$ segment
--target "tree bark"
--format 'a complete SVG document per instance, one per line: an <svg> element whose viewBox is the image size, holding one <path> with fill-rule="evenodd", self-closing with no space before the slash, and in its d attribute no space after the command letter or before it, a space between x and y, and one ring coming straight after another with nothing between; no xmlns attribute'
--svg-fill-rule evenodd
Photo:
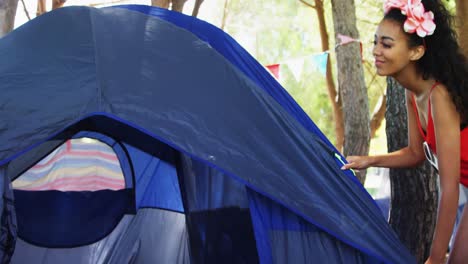
<svg viewBox="0 0 468 264"><path fill-rule="evenodd" d="M224 32L224 29L226 24L228 13L229 0L225 0L224 5L223 11L223 15L221 21L220 30L221 28Z"/></svg>
<svg viewBox="0 0 468 264"><path fill-rule="evenodd" d="M345 138L343 152L345 156L352 155L368 155L370 142L370 132L369 125L370 123L367 90L364 80L364 74L359 43L353 42L346 45L338 46L336 50L338 73L338 84L343 106ZM356 25L356 20L354 0L332 0L332 8L335 33L349 36L356 39L360 38ZM362 184L365 180L365 171L361 171L356 174ZM335 43L339 43L338 36Z"/></svg>
<svg viewBox="0 0 468 264"><path fill-rule="evenodd" d="M171 2L170 0L152 0L151 3L152 6L160 7L163 8L168 9Z"/></svg>
<svg viewBox="0 0 468 264"><path fill-rule="evenodd" d="M181 13L183 12L183 8L185 4L185 2L188 0L172 0L172 5L171 10L176 11Z"/></svg>
<svg viewBox="0 0 468 264"><path fill-rule="evenodd" d="M13 30L14 26L14 21L15 19L18 2L18 0L0 0L0 38L7 34L8 33Z"/></svg>
<svg viewBox="0 0 468 264"><path fill-rule="evenodd" d="M198 15L199 10L204 0L196 0L194 6L194 10L193 8L192 15L193 17L197 17Z"/></svg>
<svg viewBox="0 0 468 264"><path fill-rule="evenodd" d="M456 0L456 13L458 25L459 43L461 47L464 54L468 57L468 21L467 23L468 15L468 1L466 0Z"/></svg>
<svg viewBox="0 0 468 264"><path fill-rule="evenodd" d="M64 3L65 5L66 0L53 0L52 3L52 10L56 10L55 9L63 7Z"/></svg>
<svg viewBox="0 0 468 264"><path fill-rule="evenodd" d="M390 169L391 193L391 206L389 223L396 232L400 239L403 243L417 259L419 263L423 263L429 255L435 225L438 202L436 176L431 166L427 163L415 169ZM399 85L393 78L387 78L387 94L386 131L388 143L387 142L389 152L397 150L407 146L407 113L405 103L405 95L404 88Z"/></svg>
<svg viewBox="0 0 468 264"><path fill-rule="evenodd" d="M22 5L23 7L23 11L24 11L26 16L27 16L29 22L31 19L31 18L24 2L24 0L21 0Z"/></svg>
<svg viewBox="0 0 468 264"><path fill-rule="evenodd" d="M340 96L337 92L333 76L330 57L328 56L327 60L326 73L326 80L328 93L332 107L333 117L334 117L335 135L335 146L339 151L343 151L344 137L344 119L342 105L342 101ZM322 51L329 51L329 37L326 24L325 15L323 4L323 0L315 0L315 5L313 5L304 0L299 0L304 4L310 7L315 9L317 15L321 40Z"/></svg>
<svg viewBox="0 0 468 264"><path fill-rule="evenodd" d="M46 0L38 0L37 2L36 17L37 17L45 13L46 11Z"/></svg>
<svg viewBox="0 0 468 264"><path fill-rule="evenodd" d="M330 56L328 56L327 60L326 77L327 87L330 100L331 101L335 127L335 137L336 141L335 146L339 151L343 151L344 137L344 119L342 105L342 101L340 96L337 92L332 72ZM319 30L321 38L321 45L323 51L329 51L329 37L326 24L325 15L323 4L323 0L315 0L315 11L316 9L319 25Z"/></svg>

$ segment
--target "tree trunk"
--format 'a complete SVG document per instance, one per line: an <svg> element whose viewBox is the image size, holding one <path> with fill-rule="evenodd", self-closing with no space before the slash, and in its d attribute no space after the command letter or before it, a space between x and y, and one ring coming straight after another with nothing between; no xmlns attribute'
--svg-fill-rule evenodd
<svg viewBox="0 0 468 264"><path fill-rule="evenodd" d="M224 32L224 30L226 23L228 14L228 10L229 0L225 0L224 4L222 20L221 21L220 30L221 28Z"/></svg>
<svg viewBox="0 0 468 264"><path fill-rule="evenodd" d="M390 216L389 222L403 243L417 259L419 263L424 263L430 252L430 248L434 231L437 211L437 188L436 177L430 165L426 162L423 166L413 169L390 169L391 192L392 194ZM387 96L386 129L389 152L397 150L407 146L407 115L405 103L405 95L404 88L399 85L393 78L387 78Z"/></svg>
<svg viewBox="0 0 468 264"><path fill-rule="evenodd" d="M0 38L7 34L8 33L13 30L15 17L18 3L18 0L0 0Z"/></svg>
<svg viewBox="0 0 468 264"><path fill-rule="evenodd" d="M169 0L152 0L151 3L152 6L154 6L163 8L168 9L171 1Z"/></svg>
<svg viewBox="0 0 468 264"><path fill-rule="evenodd" d="M36 17L37 17L45 13L46 11L46 0L37 0L37 2Z"/></svg>
<svg viewBox="0 0 468 264"><path fill-rule="evenodd" d="M52 3L52 10L56 10L55 9L63 7L63 6L66 1L67 0L53 0Z"/></svg>
<svg viewBox="0 0 468 264"><path fill-rule="evenodd" d="M193 8L192 15L193 17L197 17L198 15L199 10L204 0L196 0L194 6L194 10Z"/></svg>
<svg viewBox="0 0 468 264"><path fill-rule="evenodd" d="M336 50L338 73L338 80L340 95L342 99L345 129L345 136L343 152L345 156L352 155L368 155L370 142L369 113L367 90L364 80L364 74L359 43L353 42L346 45L338 46ZM349 36L356 39L360 37L356 25L355 5L353 0L332 0L332 6L334 26L335 33ZM365 171L360 171L357 176L362 184L365 180ZM335 43L339 43L338 36Z"/></svg>
<svg viewBox="0 0 468 264"><path fill-rule="evenodd" d="M176 11L181 13L183 12L183 8L185 3L187 0L172 0L172 6L171 10Z"/></svg>
<svg viewBox="0 0 468 264"><path fill-rule="evenodd" d="M343 151L344 137L344 119L343 115L342 102L341 98L337 92L333 76L330 57L328 56L327 60L326 73L326 78L328 94L332 105L332 109L333 113L335 130L335 146L339 151ZM322 51L329 51L329 37L326 24L325 15L323 4L323 0L315 0L315 5L313 5L304 0L299 0L304 4L310 7L315 9L317 15L321 39Z"/></svg>
<svg viewBox="0 0 468 264"><path fill-rule="evenodd" d="M332 71L330 58L328 55L327 62L326 75L326 79L329 97L332 104L333 116L334 116L335 132L336 141L335 146L339 151L343 151L344 137L344 121L341 97L337 93ZM326 24L325 15L323 4L323 0L315 0L315 11L316 9L319 24L319 28L321 39L322 50L327 51L330 49L329 44L329 37Z"/></svg>
<svg viewBox="0 0 468 264"><path fill-rule="evenodd" d="M466 0L456 0L456 13L458 25L459 42L461 47L464 54L468 57L468 21L467 23L468 15L468 1Z"/></svg>

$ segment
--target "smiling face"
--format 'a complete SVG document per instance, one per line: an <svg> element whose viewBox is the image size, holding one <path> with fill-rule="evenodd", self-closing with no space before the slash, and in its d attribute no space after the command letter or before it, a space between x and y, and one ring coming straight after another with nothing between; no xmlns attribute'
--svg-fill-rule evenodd
<svg viewBox="0 0 468 264"><path fill-rule="evenodd" d="M377 74L384 76L390 76L394 77L406 69L410 65L414 65L414 61L420 58L418 53L422 47L417 47L411 48L409 45L408 36L403 31L402 25L395 21L388 19L384 19L380 23L375 34L374 41L373 55L375 59L375 65L377 69Z"/></svg>

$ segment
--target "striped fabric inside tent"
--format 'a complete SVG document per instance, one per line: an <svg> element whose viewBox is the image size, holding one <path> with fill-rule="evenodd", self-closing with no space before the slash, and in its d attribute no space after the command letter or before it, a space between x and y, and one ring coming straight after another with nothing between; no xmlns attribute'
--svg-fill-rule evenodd
<svg viewBox="0 0 468 264"><path fill-rule="evenodd" d="M13 181L13 188L19 190L39 191L46 190L71 191L93 191L109 189L110 190L119 190L125 188L125 182L124 178L117 155L110 146L98 140L84 137L85 138L71 139L67 141L48 155L35 165Z"/></svg>

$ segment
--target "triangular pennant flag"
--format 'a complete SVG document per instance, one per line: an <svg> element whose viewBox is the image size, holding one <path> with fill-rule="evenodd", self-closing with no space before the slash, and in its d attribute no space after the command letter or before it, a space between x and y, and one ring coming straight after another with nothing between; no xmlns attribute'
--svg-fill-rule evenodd
<svg viewBox="0 0 468 264"><path fill-rule="evenodd" d="M340 39L340 43L337 45L343 45L348 44L352 42L359 42L360 46L361 59L363 56L363 48L362 43L359 39L355 39L351 37L346 35L339 34L336 36Z"/></svg>
<svg viewBox="0 0 468 264"><path fill-rule="evenodd" d="M296 59L292 59L286 62L287 65L291 71L297 81L299 81L303 70L304 62L304 58L298 58Z"/></svg>
<svg viewBox="0 0 468 264"><path fill-rule="evenodd" d="M275 78L279 80L280 74L280 64L271 64L273 65L269 65L265 67L272 73Z"/></svg>
<svg viewBox="0 0 468 264"><path fill-rule="evenodd" d="M328 52L324 52L322 53L313 55L312 57L311 55L311 60L313 64L314 68L324 75L326 75L327 70Z"/></svg>
<svg viewBox="0 0 468 264"><path fill-rule="evenodd" d="M338 45L344 45L355 41L359 41L349 36L341 34L338 34L337 37L339 38L340 42Z"/></svg>

